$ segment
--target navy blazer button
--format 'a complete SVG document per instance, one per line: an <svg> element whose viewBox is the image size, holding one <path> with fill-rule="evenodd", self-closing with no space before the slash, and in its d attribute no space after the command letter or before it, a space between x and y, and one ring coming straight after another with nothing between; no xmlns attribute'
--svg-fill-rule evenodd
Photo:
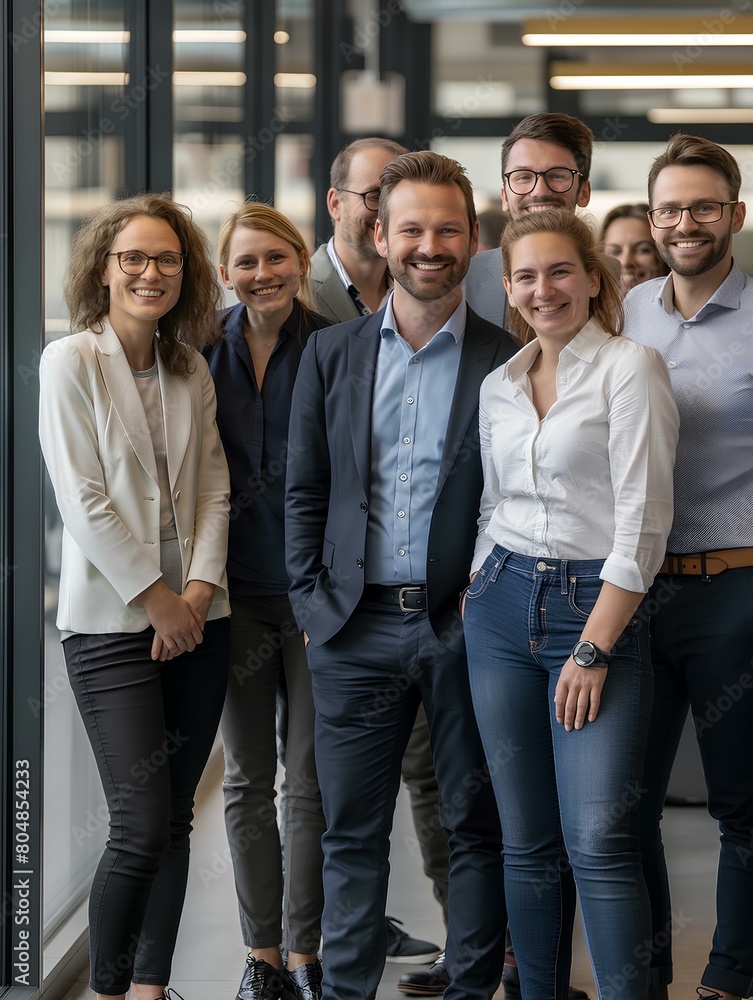
<svg viewBox="0 0 753 1000"><path fill-rule="evenodd" d="M368 506L366 502L361 502L360 507L360 508L363 512L367 512L368 510Z"/></svg>
<svg viewBox="0 0 753 1000"><path fill-rule="evenodd" d="M357 566L358 568L362 568L364 567L364 563L362 559L358 558L360 559L357 559Z"/></svg>

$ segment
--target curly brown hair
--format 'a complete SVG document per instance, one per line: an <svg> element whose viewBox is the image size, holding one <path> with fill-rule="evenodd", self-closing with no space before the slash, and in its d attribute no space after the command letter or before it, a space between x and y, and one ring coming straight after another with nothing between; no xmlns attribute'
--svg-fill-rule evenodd
<svg viewBox="0 0 753 1000"><path fill-rule="evenodd" d="M162 362L172 374L185 378L194 370L193 353L219 337L217 314L223 303L223 294L217 279L208 238L192 218L188 208L175 202L167 193L144 193L106 205L84 221L74 236L64 287L65 300L70 314L70 327L73 332L86 329L101 333L110 308L109 289L101 283L107 255L120 231L133 219L142 216L162 219L173 229L186 256L180 295L176 304L159 322L159 351Z"/></svg>
<svg viewBox="0 0 753 1000"><path fill-rule="evenodd" d="M552 209L543 212L527 213L507 225L502 237L501 247L504 276L509 279L511 272L511 251L515 243L526 236L541 233L548 233L560 235L570 240L574 246L586 273L598 273L600 280L599 290L591 302L590 313L612 337L620 335L623 327L623 315L622 298L619 282L614 272L612 260L600 249L598 236L594 229L583 219L567 209ZM535 332L516 309L510 304L509 314L511 329L523 345L535 340Z"/></svg>

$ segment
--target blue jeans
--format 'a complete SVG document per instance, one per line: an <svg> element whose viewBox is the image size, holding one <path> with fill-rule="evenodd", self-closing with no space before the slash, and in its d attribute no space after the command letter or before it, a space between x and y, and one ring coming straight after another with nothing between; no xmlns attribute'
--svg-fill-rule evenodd
<svg viewBox="0 0 753 1000"><path fill-rule="evenodd" d="M555 719L553 695L562 669L600 593L602 560L565 561L517 555L497 545L471 584L466 604L465 626L472 697L503 827L505 887L510 927L525 1000L560 1000L567 997L566 969L562 969L561 949L569 946L570 927L563 918L563 852L569 856L579 894L588 945L601 1000L645 1000L649 979L651 921L639 850L637 813L652 694L652 681L645 616L639 612L615 645L597 720L569 733Z"/></svg>

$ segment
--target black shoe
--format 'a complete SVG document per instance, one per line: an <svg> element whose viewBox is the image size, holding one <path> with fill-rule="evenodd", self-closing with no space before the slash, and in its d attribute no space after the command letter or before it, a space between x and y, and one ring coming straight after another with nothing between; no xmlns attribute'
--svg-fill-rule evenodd
<svg viewBox="0 0 753 1000"><path fill-rule="evenodd" d="M321 963L317 958L314 963L304 965L294 970L287 970L289 976L293 983L297 1000L322 1000L322 968Z"/></svg>
<svg viewBox="0 0 753 1000"><path fill-rule="evenodd" d="M517 967L512 965L505 965L502 976L502 983L504 987L506 1000L521 1000L520 980ZM584 991L571 986L569 989L569 1000L589 1000L588 994Z"/></svg>
<svg viewBox="0 0 753 1000"><path fill-rule="evenodd" d="M402 922L388 916L386 917L387 939L386 961L400 963L427 964L432 962L440 956L441 950L439 946L427 941L411 938L401 927Z"/></svg>
<svg viewBox="0 0 753 1000"><path fill-rule="evenodd" d="M450 984L449 976L446 969L444 952L442 952L430 968L425 971L406 973L400 976L397 986L398 992L413 996L421 996L430 997L441 996Z"/></svg>
<svg viewBox="0 0 753 1000"><path fill-rule="evenodd" d="M256 959L249 954L237 995L236 1000L297 1000L295 987L287 971L283 968L277 968L261 959Z"/></svg>

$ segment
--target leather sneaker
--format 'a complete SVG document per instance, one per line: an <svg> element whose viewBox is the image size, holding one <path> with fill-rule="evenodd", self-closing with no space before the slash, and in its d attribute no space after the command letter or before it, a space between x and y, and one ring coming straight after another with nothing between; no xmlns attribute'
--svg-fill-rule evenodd
<svg viewBox="0 0 753 1000"><path fill-rule="evenodd" d="M294 987L297 1000L322 1000L322 968L321 963L317 958L314 963L306 964L294 970L287 970Z"/></svg>
<svg viewBox="0 0 753 1000"><path fill-rule="evenodd" d="M418 964L428 964L436 960L442 954L439 946L430 942L410 937L402 928L401 921L386 916L387 942L386 958L387 962Z"/></svg>
<svg viewBox="0 0 753 1000"><path fill-rule="evenodd" d="M450 984L449 976L446 969L444 952L442 952L429 969L424 971L406 973L400 976L397 986L397 991L407 995L414 996L434 997L441 996Z"/></svg>
<svg viewBox="0 0 753 1000"><path fill-rule="evenodd" d="M275 967L261 959L256 959L249 954L237 995L236 1000L297 1000L296 989L286 969Z"/></svg>

